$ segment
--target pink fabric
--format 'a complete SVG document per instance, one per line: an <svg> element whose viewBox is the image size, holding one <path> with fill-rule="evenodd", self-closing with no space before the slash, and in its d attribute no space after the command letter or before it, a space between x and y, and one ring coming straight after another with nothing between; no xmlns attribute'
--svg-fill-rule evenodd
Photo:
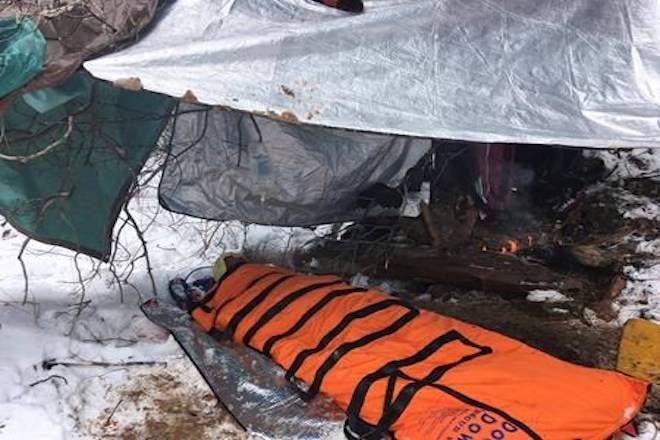
<svg viewBox="0 0 660 440"><path fill-rule="evenodd" d="M489 209L497 211L505 210L510 207L512 193L514 161L515 157L515 145L505 144L479 144L472 146L477 159L485 197L489 207Z"/></svg>

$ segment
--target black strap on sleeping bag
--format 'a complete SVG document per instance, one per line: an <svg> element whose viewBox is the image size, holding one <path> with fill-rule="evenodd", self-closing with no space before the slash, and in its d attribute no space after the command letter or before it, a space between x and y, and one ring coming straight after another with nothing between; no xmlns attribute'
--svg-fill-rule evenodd
<svg viewBox="0 0 660 440"><path fill-rule="evenodd" d="M419 363L427 359L447 344L454 341L460 341L481 351L490 349L486 347L482 347L475 344L470 341L455 330L452 330L437 337L424 347L418 352L406 358L390 361L377 370L365 376L358 384L347 409L348 420L349 424L356 422L363 406L368 392L373 383L381 379L394 375L399 369Z"/></svg>
<svg viewBox="0 0 660 440"><path fill-rule="evenodd" d="M205 313L210 313L212 310L208 305L217 295L223 282L230 276L236 272L238 268L248 263L244 262L240 262L232 271L226 273L219 279L213 292L201 300L196 306L202 309ZM258 277L251 282L243 291L247 291L257 283L268 276L278 273L277 271L270 271ZM217 318L217 312L216 315Z"/></svg>
<svg viewBox="0 0 660 440"><path fill-rule="evenodd" d="M360 419L360 414L370 387L378 380L388 378L388 390L385 394L392 394L384 400L383 418L387 413L391 405L388 401L392 401L394 390L394 383L399 369L424 361L444 346L453 341L462 339L468 342L468 345L475 346L456 331L452 330L439 336L413 355L406 358L391 361L372 373L364 377L357 385L347 409L347 416L345 432L349 435L351 433L359 434L359 439L378 439L389 430L391 424L383 429L379 426L371 425ZM372 427L366 432L366 427Z"/></svg>
<svg viewBox="0 0 660 440"><path fill-rule="evenodd" d="M301 329L305 324L326 306L334 300L334 299L360 292L364 292L368 289L360 288L351 288L341 289L331 291L312 307L304 313L298 321L289 329L285 332L271 337L266 341L262 351L266 356L271 357L272 348L281 340L291 336Z"/></svg>
<svg viewBox="0 0 660 440"><path fill-rule="evenodd" d="M411 307L408 312L393 323L387 327L381 330L367 335L354 341L345 343L340 346L332 352L320 367L318 368L313 381L308 390L302 394L303 400L309 400L316 396L320 390L324 378L330 371L345 355L354 350L365 346L377 340L396 332L419 315L419 311Z"/></svg>
<svg viewBox="0 0 660 440"><path fill-rule="evenodd" d="M273 290L286 281L297 276L295 275L285 275L279 277L276 281L272 282L257 295L246 305L238 312L234 315L227 326L226 333L230 339L234 337L233 336L238 327L243 320L253 309L264 301Z"/></svg>
<svg viewBox="0 0 660 440"><path fill-rule="evenodd" d="M307 358L322 351L342 332L355 320L361 319L392 307L403 307L411 311L416 309L402 301L395 299L388 299L367 306L352 312L347 315L332 329L320 340L316 347L304 350L299 353L285 375L286 379L291 381L299 369L303 364ZM396 323L376 333L383 333L382 337L392 333L402 326L414 317L414 315L403 322L399 319ZM366 339L362 345L373 342L370 334L361 339ZM310 394L303 392L304 398L309 398ZM359 348L350 346L350 350ZM344 355L339 352L340 357Z"/></svg>
<svg viewBox="0 0 660 440"><path fill-rule="evenodd" d="M235 296L227 299L218 306L215 310L213 320L213 324L211 329L209 333L214 330L217 324L217 321L220 314L224 309L227 306L237 299L240 296ZM270 276L279 273L275 271L271 271L263 274L250 282L245 288L242 292L246 292L256 285L260 281Z"/></svg>
<svg viewBox="0 0 660 440"><path fill-rule="evenodd" d="M541 440L541 437L525 424L501 410L468 397L457 391L436 382L451 369L482 356L492 353L492 348L474 343L456 331L452 330L438 337L413 356L403 359L389 362L378 370L366 376L357 386L347 410L347 419L345 427L345 433L349 439L372 440L379 440L402 415L418 391L429 386L444 392L468 404L497 414L514 424L536 440ZM467 355L454 362L436 367L425 377L421 379L413 378L399 369L425 360L443 346L452 341L458 341L479 350L473 354ZM361 420L360 414L368 392L372 384L385 377L388 381L384 403L383 414L377 425L372 425ZM398 378L410 381L399 393L397 397L393 399L395 385Z"/></svg>
<svg viewBox="0 0 660 440"><path fill-rule="evenodd" d="M415 380L407 385L401 390L396 398L383 415L376 427L374 434L381 435L390 430L390 427L399 419L418 391L427 386L431 385L442 377L446 372L455 367L485 354L481 351L464 357L457 361L444 365L438 366L433 370L424 378L420 380Z"/></svg>
<svg viewBox="0 0 660 440"><path fill-rule="evenodd" d="M276 316L292 303L303 296L315 290L336 285L346 283L342 280L336 279L332 281L313 284L296 290L285 297L274 305L263 314L252 327L248 330L243 338L243 343L248 346L256 333Z"/></svg>

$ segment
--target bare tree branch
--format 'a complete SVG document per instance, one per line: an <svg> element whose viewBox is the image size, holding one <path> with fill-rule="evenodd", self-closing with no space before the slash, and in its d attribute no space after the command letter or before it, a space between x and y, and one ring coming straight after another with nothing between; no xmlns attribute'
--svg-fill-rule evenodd
<svg viewBox="0 0 660 440"><path fill-rule="evenodd" d="M69 138L73 131L74 125L74 117L69 115L67 128L63 136L50 144L43 149L36 153L31 154L26 156L19 156L7 155L0 153L0 159L8 161L13 161L22 163L26 163L33 160L44 156L48 154L56 148L64 143Z"/></svg>
<svg viewBox="0 0 660 440"><path fill-rule="evenodd" d="M124 211L127 217L134 228L143 248L143 254L138 258L144 257L146 264L147 268L147 272L151 282L152 288L152 293L154 297L157 296L157 289L155 280L153 274L153 269L151 263L148 247L142 231L139 226L137 222L130 212L126 203L124 206Z"/></svg>
<svg viewBox="0 0 660 440"><path fill-rule="evenodd" d="M17 257L18 261L20 262L24 278L24 295L22 305L26 305L28 301L29 287L29 278L27 270L25 263L23 259L23 255L31 239L30 238L26 238L23 243L20 251Z"/></svg>

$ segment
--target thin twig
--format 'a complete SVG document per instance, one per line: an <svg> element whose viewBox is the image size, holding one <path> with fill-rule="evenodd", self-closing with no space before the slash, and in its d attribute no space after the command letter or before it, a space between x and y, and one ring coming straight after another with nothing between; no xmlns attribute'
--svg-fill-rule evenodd
<svg viewBox="0 0 660 440"><path fill-rule="evenodd" d="M52 359L50 360L46 360L42 362L42 368L45 370L50 370L56 366L69 367L123 367L146 366L160 366L167 367L167 362L151 361L141 361L119 362L116 363L110 362L93 361L87 362L60 362Z"/></svg>
<svg viewBox="0 0 660 440"><path fill-rule="evenodd" d="M106 427L110 424L112 418L123 401L123 399L120 399L111 412L103 426Z"/></svg>
<svg viewBox="0 0 660 440"><path fill-rule="evenodd" d="M124 211L127 217L133 226L140 241L143 249L143 256L145 259L147 267L147 271L152 287L153 297L157 296L157 289L155 280L153 274L153 270L149 254L147 243L144 237L143 233L135 219L130 212L127 203L124 207Z"/></svg>
<svg viewBox="0 0 660 440"><path fill-rule="evenodd" d="M73 261L76 271L77 271L78 281L81 287L81 294L80 299L77 306L78 309L73 319L70 331L69 331L68 335L72 335L75 329L78 320L85 306L86 288L86 284L83 278L81 270L79 265L78 260L79 253L74 255Z"/></svg>
<svg viewBox="0 0 660 440"><path fill-rule="evenodd" d="M23 255L25 251L27 246L31 239L30 238L26 238L23 243L20 251L17 257L18 261L20 262L24 278L24 295L22 303L24 306L27 304L29 291L29 278L24 260L23 259Z"/></svg>
<svg viewBox="0 0 660 440"><path fill-rule="evenodd" d="M53 142L43 149L36 153L30 155L24 156L19 156L7 155L0 153L0 159L8 161L13 161L22 163L26 163L30 161L44 156L48 154L53 150L65 142L69 138L73 131L74 125L74 117L69 115L68 120L68 125L66 130L63 136L57 140Z"/></svg>
<svg viewBox="0 0 660 440"><path fill-rule="evenodd" d="M58 375L52 375L48 377L29 384L29 387L35 387L35 386L46 382L55 379L59 379L63 381L68 386L68 382L66 378L62 376Z"/></svg>

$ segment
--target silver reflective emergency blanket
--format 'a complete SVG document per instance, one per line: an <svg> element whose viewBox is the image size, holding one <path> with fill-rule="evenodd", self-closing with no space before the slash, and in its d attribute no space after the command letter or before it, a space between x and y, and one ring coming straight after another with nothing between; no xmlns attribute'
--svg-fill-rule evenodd
<svg viewBox="0 0 660 440"><path fill-rule="evenodd" d="M173 129L172 146L161 181L159 194L162 205L172 211L203 218L219 220L238 220L254 223L288 226L303 226L354 220L368 214L374 215L384 213L380 206L362 205L357 202L361 194L378 184L393 187L399 184L408 170L414 166L430 148L431 140L355 132L343 130L292 124L230 110L205 110L202 106L182 105Z"/></svg>
<svg viewBox="0 0 660 440"><path fill-rule="evenodd" d="M657 0L366 0L365 13L355 15L328 8L311 0L176 0L155 27L135 46L87 63L86 68L99 78L110 80L138 78L145 88L177 97L195 98L201 102L318 125L385 133L486 142L532 143L600 147L660 146L660 7Z"/></svg>
<svg viewBox="0 0 660 440"><path fill-rule="evenodd" d="M302 401L285 378L283 370L262 355L246 347L227 341L218 341L197 328L190 316L177 307L152 300L142 305L142 310L151 321L169 331L191 359L219 399L253 438L265 440L335 440L344 438L343 429L345 414L328 398L321 395L307 403Z"/></svg>

